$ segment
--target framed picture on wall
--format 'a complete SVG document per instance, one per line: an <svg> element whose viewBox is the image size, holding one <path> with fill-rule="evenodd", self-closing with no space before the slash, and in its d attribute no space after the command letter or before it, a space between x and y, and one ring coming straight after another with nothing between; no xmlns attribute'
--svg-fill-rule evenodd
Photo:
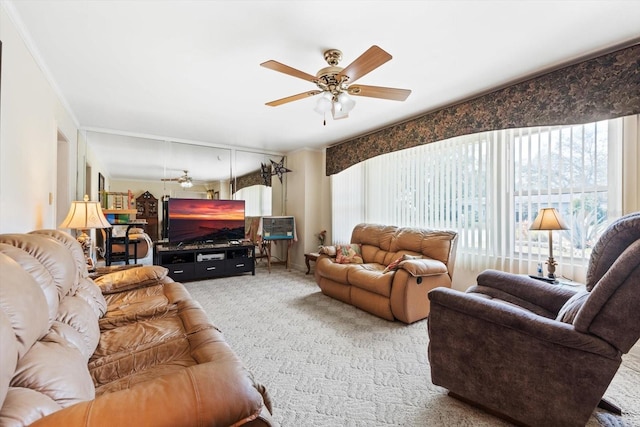
<svg viewBox="0 0 640 427"><path fill-rule="evenodd" d="M98 200L102 205L103 199L103 194L105 190L105 180L104 176L100 173L98 173Z"/></svg>

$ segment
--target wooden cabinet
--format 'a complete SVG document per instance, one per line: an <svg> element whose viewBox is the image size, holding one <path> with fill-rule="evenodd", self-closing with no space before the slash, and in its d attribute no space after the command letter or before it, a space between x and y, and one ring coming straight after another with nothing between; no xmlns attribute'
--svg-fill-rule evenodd
<svg viewBox="0 0 640 427"><path fill-rule="evenodd" d="M147 223L146 228L147 233L153 241L157 241L159 239L158 230L158 199L153 196L150 192L146 191L136 198L137 219L145 219Z"/></svg>

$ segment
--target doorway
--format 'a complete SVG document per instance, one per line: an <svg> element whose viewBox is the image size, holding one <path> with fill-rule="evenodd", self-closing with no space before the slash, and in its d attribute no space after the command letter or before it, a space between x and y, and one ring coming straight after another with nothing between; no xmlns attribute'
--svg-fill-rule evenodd
<svg viewBox="0 0 640 427"><path fill-rule="evenodd" d="M71 163L70 158L70 152L69 141L59 130L57 133L57 160L56 183L56 202L54 223L56 227L65 219L71 205L72 199L73 183L70 178L71 177L70 168Z"/></svg>

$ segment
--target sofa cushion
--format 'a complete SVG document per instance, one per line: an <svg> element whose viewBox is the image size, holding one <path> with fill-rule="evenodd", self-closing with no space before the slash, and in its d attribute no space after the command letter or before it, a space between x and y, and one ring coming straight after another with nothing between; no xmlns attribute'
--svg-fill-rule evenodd
<svg viewBox="0 0 640 427"><path fill-rule="evenodd" d="M354 227L351 238L351 242L366 245L376 246L385 251L390 251L391 243L398 228L399 227L374 224L359 224Z"/></svg>
<svg viewBox="0 0 640 427"><path fill-rule="evenodd" d="M85 347L78 349L85 355L87 360L94 351L98 344L100 337L100 330L98 324L98 318L87 302L81 298L72 296L66 296L60 303L56 320L66 324L72 327L81 334Z"/></svg>
<svg viewBox="0 0 640 427"><path fill-rule="evenodd" d="M42 291L46 300L46 307L49 325L53 322L57 314L59 299L58 289L49 272L46 266L41 263L38 259L21 249L10 244L0 243L0 251L17 262L35 281ZM5 272L3 270L3 277Z"/></svg>
<svg viewBox="0 0 640 427"><path fill-rule="evenodd" d="M107 304L105 298L100 289L90 278L81 278L76 291L73 296L81 298L87 302L98 318L102 317L105 313L107 309Z"/></svg>
<svg viewBox="0 0 640 427"><path fill-rule="evenodd" d="M71 345L53 330L41 340L36 342L24 356L20 359L11 383L11 387L21 387L33 389L49 397L63 408L85 400L92 400L95 396L95 388L87 367L86 360L82 354L75 346Z"/></svg>
<svg viewBox="0 0 640 427"><path fill-rule="evenodd" d="M162 318L152 318L130 323L113 329L102 332L100 342L89 363L89 368L94 379L94 383L99 386L130 375L139 370L145 369L164 359L175 357L175 348L172 344L185 338L184 328L180 318L174 312L173 315ZM183 352L186 347L182 346L178 353Z"/></svg>
<svg viewBox="0 0 640 427"><path fill-rule="evenodd" d="M10 387L0 411L0 425L23 426L29 425L35 422L42 417L53 413L60 410L62 407L49 397L35 390L21 387Z"/></svg>
<svg viewBox="0 0 640 427"><path fill-rule="evenodd" d="M363 263L375 263L385 265L390 262L386 262L388 252L381 249L377 246L366 244L362 244L361 248Z"/></svg>
<svg viewBox="0 0 640 427"><path fill-rule="evenodd" d="M3 402L8 392L10 383L14 373L18 358L18 341L10 320L4 311L0 309L0 344L0 362L0 402ZM3 422L0 417L0 424Z"/></svg>
<svg viewBox="0 0 640 427"><path fill-rule="evenodd" d="M391 251L408 250L424 255L426 257L438 260L446 264L450 263L449 256L452 255L456 233L451 231L446 231L410 228L403 228L398 230L396 237L393 241L391 247Z"/></svg>
<svg viewBox="0 0 640 427"><path fill-rule="evenodd" d="M383 274L384 269L382 265L376 264L362 264L355 266L351 266L348 272L348 279L350 285L387 297L390 297L391 293L391 287L393 280L394 274Z"/></svg>
<svg viewBox="0 0 640 427"><path fill-rule="evenodd" d="M6 234L0 236L0 242L8 244L17 248L24 252L26 263L38 262L46 270L45 277L33 275L43 288L53 283L56 287L57 299L55 302L56 309L53 313L57 310L57 306L58 300L67 294L73 288L78 284L78 269L71 253L66 249L62 243L45 235L29 234ZM27 271L31 272L21 260L15 258ZM51 319L55 319L55 314Z"/></svg>
<svg viewBox="0 0 640 427"><path fill-rule="evenodd" d="M85 278L89 276L89 274L83 249L81 245L77 240L77 239L66 233L60 230L50 229L45 229L41 230L36 230L29 233L32 234L43 235L58 241L68 249L74 258L79 275L79 278Z"/></svg>
<svg viewBox="0 0 640 427"><path fill-rule="evenodd" d="M336 261L340 264L347 264L351 263L358 264L362 264L363 262L361 251L361 248L359 244L350 244L348 245L340 245L336 247Z"/></svg>
<svg viewBox="0 0 640 427"><path fill-rule="evenodd" d="M12 329L12 335L17 347L18 357L22 357L36 341L47 333L49 326L49 317L47 301L43 291L33 277L24 270L20 264L4 253L0 252L0 309L6 316ZM4 248L18 252L15 248L0 244L0 251ZM52 284L50 298L54 297L55 288ZM10 343L0 342L0 346L8 345ZM3 358L2 365L6 364Z"/></svg>

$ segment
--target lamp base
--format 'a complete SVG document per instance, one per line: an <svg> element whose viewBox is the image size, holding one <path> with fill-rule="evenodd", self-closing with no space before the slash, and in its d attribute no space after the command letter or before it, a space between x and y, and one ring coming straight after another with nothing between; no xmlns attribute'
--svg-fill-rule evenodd
<svg viewBox="0 0 640 427"><path fill-rule="evenodd" d="M551 255L546 262L548 271L548 278L556 280L555 270L556 270L557 263Z"/></svg>
<svg viewBox="0 0 640 427"><path fill-rule="evenodd" d="M90 236L83 229L82 232L77 238L78 243L79 242L82 247L85 258L85 261L89 270L95 269L95 263L91 255L92 241Z"/></svg>

